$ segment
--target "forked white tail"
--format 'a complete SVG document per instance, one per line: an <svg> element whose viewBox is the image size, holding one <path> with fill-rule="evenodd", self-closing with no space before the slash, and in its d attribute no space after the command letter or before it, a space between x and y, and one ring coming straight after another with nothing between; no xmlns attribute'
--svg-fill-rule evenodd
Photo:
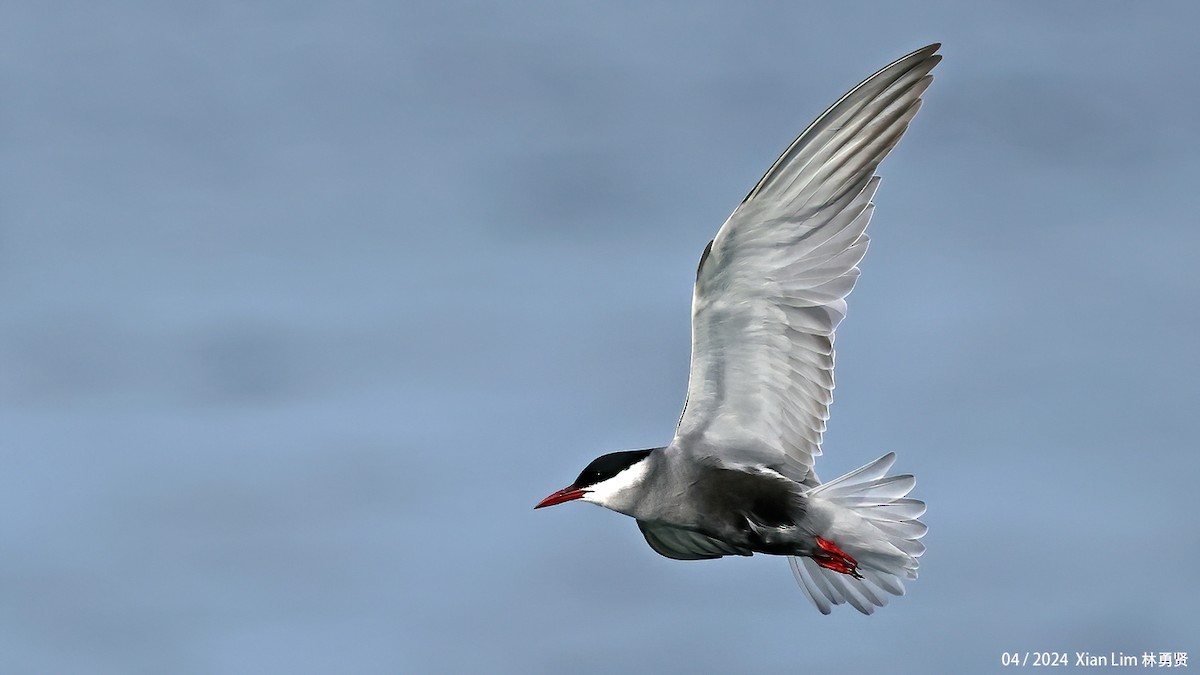
<svg viewBox="0 0 1200 675"><path fill-rule="evenodd" d="M916 483L912 475L884 476L895 461L895 453L889 453L875 461L838 478L811 489L807 494L810 512L815 522L821 524L820 536L833 542L856 561L861 578L824 568L808 557L788 557L793 572L802 589L823 614L830 614L833 605L848 603L865 615L888 603L888 594L903 595L905 591L902 579L917 579L918 558L926 548L919 540L927 531L927 527L917 519L927 510L924 502L906 497Z"/></svg>

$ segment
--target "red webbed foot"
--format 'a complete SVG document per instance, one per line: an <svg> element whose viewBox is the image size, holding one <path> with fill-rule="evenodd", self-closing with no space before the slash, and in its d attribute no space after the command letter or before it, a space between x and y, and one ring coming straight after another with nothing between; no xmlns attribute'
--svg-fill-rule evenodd
<svg viewBox="0 0 1200 675"><path fill-rule="evenodd" d="M819 566L860 579L864 577L858 572L858 563L853 557L843 551L835 543L817 536L816 541L822 552L812 556Z"/></svg>

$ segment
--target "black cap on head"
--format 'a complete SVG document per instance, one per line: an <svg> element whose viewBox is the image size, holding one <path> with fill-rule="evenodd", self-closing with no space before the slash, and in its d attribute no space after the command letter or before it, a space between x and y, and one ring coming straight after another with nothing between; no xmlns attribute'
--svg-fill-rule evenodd
<svg viewBox="0 0 1200 675"><path fill-rule="evenodd" d="M654 449L624 451L606 454L592 461L581 473L574 483L572 487L577 488L585 488L609 479L617 475L622 471L648 456Z"/></svg>

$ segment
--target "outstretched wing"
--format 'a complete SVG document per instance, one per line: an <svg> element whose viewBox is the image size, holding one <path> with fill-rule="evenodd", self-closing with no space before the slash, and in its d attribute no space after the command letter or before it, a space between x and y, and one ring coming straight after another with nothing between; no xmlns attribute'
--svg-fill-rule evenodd
<svg viewBox="0 0 1200 675"><path fill-rule="evenodd" d="M651 548L662 556L679 560L693 560L718 558L728 555L736 555L751 556L753 551L739 548L731 544L698 532L668 525L637 520L638 525Z"/></svg>
<svg viewBox="0 0 1200 675"><path fill-rule="evenodd" d="M724 224L701 258L693 299L691 367L687 399L674 446L721 449L725 462L765 463L793 479L802 481L810 477L814 456L819 454L834 385L834 331L846 312L846 297L853 287L868 240L864 232L873 211L872 199L879 182L874 171L900 138L920 106L920 97L931 82L930 70L940 61L936 43L903 57L861 83L823 114L790 145Z"/></svg>

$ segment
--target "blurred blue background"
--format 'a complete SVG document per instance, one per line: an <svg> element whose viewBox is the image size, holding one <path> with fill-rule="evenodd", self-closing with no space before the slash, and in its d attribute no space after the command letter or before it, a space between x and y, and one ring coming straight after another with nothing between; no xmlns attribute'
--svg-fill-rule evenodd
<svg viewBox="0 0 1200 675"><path fill-rule="evenodd" d="M596 3L276 2L6 3L0 22L0 424L0 673L981 672L999 670L1002 651L1186 651L1200 659L1195 616L1200 548L1196 517L1198 359L1198 12L1192 3ZM531 510L601 452L666 444L682 403L687 373L690 287L699 253L729 212L793 136L847 89L894 57L939 40L946 56L912 130L884 166L870 253L839 338L839 386L820 474L830 478L894 449L930 506L921 580L876 616L819 615L795 586L784 560L765 557L685 564L654 555L630 520L588 505Z"/></svg>

